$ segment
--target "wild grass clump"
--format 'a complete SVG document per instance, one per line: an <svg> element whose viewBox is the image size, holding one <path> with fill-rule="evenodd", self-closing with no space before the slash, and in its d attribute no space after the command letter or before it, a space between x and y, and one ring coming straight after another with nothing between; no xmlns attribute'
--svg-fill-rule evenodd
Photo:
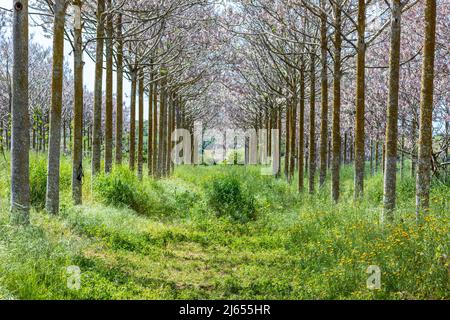
<svg viewBox="0 0 450 320"><path fill-rule="evenodd" d="M243 222L247 222L256 219L257 214L255 204L255 200L252 194L248 192L244 184L242 184L239 178L231 173L213 178L210 182L207 190L208 202L214 212L219 216L228 216L236 221Z"/></svg>
<svg viewBox="0 0 450 320"><path fill-rule="evenodd" d="M46 190L47 178L47 159L45 155L39 154L31 154L30 159L30 198L31 204L35 209L40 210L45 207ZM60 193L69 192L71 185L71 166L70 159L62 156L60 166Z"/></svg>
<svg viewBox="0 0 450 320"><path fill-rule="evenodd" d="M37 214L33 213L32 225L25 227L14 227L7 224L7 210L0 210L0 246L0 297L3 291L4 298L25 299L61 299L74 297L67 286L67 267L74 265L78 255L80 242L75 240L71 235L64 231L61 224L46 215ZM64 239L58 238L64 233Z"/></svg>
<svg viewBox="0 0 450 320"><path fill-rule="evenodd" d="M103 173L94 179L94 196L101 202L109 206L121 208L125 207L131 209L140 214L151 216L167 217L176 215L179 216L186 216L190 208L197 199L197 195L193 192L182 186L172 182L170 179L157 181L150 177L144 177L141 182L134 173L124 166L117 166L111 173L107 174Z"/></svg>
<svg viewBox="0 0 450 320"><path fill-rule="evenodd" d="M94 179L94 193L98 200L109 206L122 207L126 207L142 214L148 214L149 208L151 204L151 200L146 191L133 172L123 166L117 166L111 173L107 174L105 173L101 174Z"/></svg>

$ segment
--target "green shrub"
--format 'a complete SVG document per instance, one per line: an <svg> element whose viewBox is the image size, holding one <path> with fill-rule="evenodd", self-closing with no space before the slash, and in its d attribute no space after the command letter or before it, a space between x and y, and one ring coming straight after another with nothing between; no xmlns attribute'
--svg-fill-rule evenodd
<svg viewBox="0 0 450 320"><path fill-rule="evenodd" d="M122 166L118 166L109 174L102 174L95 178L94 183L94 192L98 199L107 205L119 207L127 207L139 213L144 214L148 213L148 207L150 202L148 194L134 174L126 168Z"/></svg>
<svg viewBox="0 0 450 320"><path fill-rule="evenodd" d="M34 208L39 209L43 209L45 206L46 189L47 179L47 158L42 155L32 155L30 158L30 198L31 204ZM66 192L70 190L71 186L71 168L70 159L61 156L60 173L60 192Z"/></svg>
<svg viewBox="0 0 450 320"><path fill-rule="evenodd" d="M256 218L255 199L241 183L238 177L234 175L223 175L212 180L208 190L208 203L218 216L228 216L237 221L243 222L247 222Z"/></svg>
<svg viewBox="0 0 450 320"><path fill-rule="evenodd" d="M33 163L30 167L30 195L31 205L37 209L43 209L45 206L46 186L47 178L47 163L45 159L40 157L36 157L30 161Z"/></svg>

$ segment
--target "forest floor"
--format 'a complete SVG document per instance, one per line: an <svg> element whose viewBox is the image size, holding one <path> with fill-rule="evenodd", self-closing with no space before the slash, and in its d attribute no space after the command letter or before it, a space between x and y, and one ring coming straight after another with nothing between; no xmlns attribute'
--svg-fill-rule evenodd
<svg viewBox="0 0 450 320"><path fill-rule="evenodd" d="M380 221L382 202L382 174L367 175L364 200L355 202L353 198L353 174L350 165L342 169L342 196L338 205L330 201L329 183L314 195L298 195L295 180L291 186L282 179L261 175L258 167L221 166L201 167L178 167L171 178L156 181L146 177L141 183L125 168L118 168L110 175L97 178L91 191L90 175L85 172L84 205L75 207L70 202L70 158L63 158L61 170L61 211L59 216L50 216L43 211L46 173L45 156L31 155L32 210L30 227L12 227L8 224L9 190L8 165L0 161L0 299L450 299L450 186L434 181L432 191L432 207L423 224L416 225L414 210L414 181L407 172L403 179L398 179L398 207L395 224L387 224ZM367 288L367 267L377 265L381 271L381 288L373 291ZM77 266L81 273L80 289L73 288L75 273L69 266Z"/></svg>

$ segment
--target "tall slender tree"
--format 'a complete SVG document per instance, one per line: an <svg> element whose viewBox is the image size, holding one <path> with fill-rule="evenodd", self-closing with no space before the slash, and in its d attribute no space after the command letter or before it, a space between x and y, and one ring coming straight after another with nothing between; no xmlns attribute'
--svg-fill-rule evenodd
<svg viewBox="0 0 450 320"><path fill-rule="evenodd" d="M143 139L144 127L143 129L144 123L143 117L144 101L144 74L142 66L138 73L138 78L139 88L138 93L139 97L138 102L138 118L139 116L138 123L138 176L141 181L143 177Z"/></svg>
<svg viewBox="0 0 450 320"><path fill-rule="evenodd" d="M108 13L105 15L106 19L106 44L105 48L106 56L106 88L105 111L105 172L110 172L112 168L112 125L113 109L113 26L112 5L112 0L106 0L107 10Z"/></svg>
<svg viewBox="0 0 450 320"><path fill-rule="evenodd" d="M355 198L360 198L363 196L364 186L365 153L365 61L366 49L365 36L366 14L366 0L358 0L358 20L357 31L358 37L357 44L356 89L356 110L355 133L355 165L354 163L355 171Z"/></svg>
<svg viewBox="0 0 450 320"><path fill-rule="evenodd" d="M137 65L135 62L135 65L130 67L131 82L130 113L130 121L129 144L129 167L131 171L135 171L135 165L136 159L135 161L136 149L136 104L137 82L138 77L137 74Z"/></svg>
<svg viewBox="0 0 450 320"><path fill-rule="evenodd" d="M30 195L29 172L29 149L30 145L28 103L28 14L28 0L13 0L13 56L12 115L11 154L11 223L16 225L29 224Z"/></svg>
<svg viewBox="0 0 450 320"><path fill-rule="evenodd" d="M147 151L148 171L148 175L153 175L153 138L154 140L153 133L153 102L154 104L153 97L153 89L154 87L152 82L154 77L153 70L153 66L151 66L150 73L149 93L148 96L148 140Z"/></svg>
<svg viewBox="0 0 450 320"><path fill-rule="evenodd" d="M63 84L64 43L64 29L66 10L66 0L55 0L53 7L54 16L53 35L53 58L51 100L50 123L50 129L48 155L48 161L46 197L46 211L52 214L57 214L59 210L59 191L60 169L61 130L61 123Z"/></svg>
<svg viewBox="0 0 450 320"><path fill-rule="evenodd" d="M398 121L399 75L400 77L400 49L401 27L401 0L392 0L391 9L392 13L391 20L391 41L389 71L389 83L388 106L387 114L386 135L385 172L384 170L384 213L391 222L394 217L393 212L395 208L396 200L396 181L397 159Z"/></svg>
<svg viewBox="0 0 450 320"><path fill-rule="evenodd" d="M436 38L436 0L426 0L425 4L424 21L424 36L423 58L421 88L420 109L419 140L419 146L417 164L416 193L416 214L419 222L429 207L429 198L431 178L432 135L433 94L434 66Z"/></svg>
<svg viewBox="0 0 450 320"><path fill-rule="evenodd" d="M314 49L311 48L310 57L310 102L309 125L309 192L310 194L314 193L315 187L315 175L316 165L315 130L316 130L315 125L315 54Z"/></svg>
<svg viewBox="0 0 450 320"><path fill-rule="evenodd" d="M116 30L117 47L116 60L117 67L116 78L117 83L116 102L116 129L115 156L115 160L116 164L122 164L122 150L123 128L123 66L123 48L122 25L122 13L117 13Z"/></svg>
<svg viewBox="0 0 450 320"><path fill-rule="evenodd" d="M153 106L154 104L153 113L153 139L152 170L154 176L157 172L158 154L158 83L155 79L153 91ZM156 69L155 71L155 75L157 75Z"/></svg>
<svg viewBox="0 0 450 320"><path fill-rule="evenodd" d="M341 97L341 53L342 47L341 24L341 7L340 0L336 0L333 9L335 18L334 25L335 30L334 35L334 55L333 78L333 103L332 126L332 162L331 177L332 175L331 188L332 198L336 203L339 199L340 193L340 156L341 150L340 119Z"/></svg>
<svg viewBox="0 0 450 320"><path fill-rule="evenodd" d="M304 143L305 145L304 138L305 140L304 133L305 109L305 67L304 58L302 55L300 65L300 81L299 116L299 135L298 158L298 189L301 194L304 190L304 154L305 148Z"/></svg>
<svg viewBox="0 0 450 320"><path fill-rule="evenodd" d="M320 152L319 185L320 187L324 185L326 176L327 166L327 157L328 135L328 71L327 62L328 64L327 55L328 50L327 41L327 20L325 0L321 0L321 14L320 18L321 22L320 32L321 54L321 129Z"/></svg>
<svg viewBox="0 0 450 320"><path fill-rule="evenodd" d="M102 119L102 97L103 75L103 62L104 40L104 26L105 0L97 0L97 19L96 42L96 52L95 75L94 101L93 116L92 148L92 176L95 177L99 173L101 165L101 147L102 127L101 123Z"/></svg>
<svg viewBox="0 0 450 320"><path fill-rule="evenodd" d="M82 4L80 0L74 0L73 4L74 8L74 104L73 113L74 133L72 163L72 197L75 204L78 205L82 203L82 188L83 168L82 164L83 152L83 85L83 61L82 34L81 11Z"/></svg>

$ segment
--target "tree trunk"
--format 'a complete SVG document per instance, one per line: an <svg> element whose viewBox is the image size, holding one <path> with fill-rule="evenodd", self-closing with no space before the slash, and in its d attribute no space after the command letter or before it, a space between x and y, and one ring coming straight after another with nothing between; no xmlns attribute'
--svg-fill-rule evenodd
<svg viewBox="0 0 450 320"><path fill-rule="evenodd" d="M291 107L291 111L290 140L290 151L289 176L289 183L291 183L294 176L295 166L295 159L296 155L295 151L296 147L296 132L297 112L297 108L298 100L296 94L294 94L293 103ZM297 85L295 83L294 88L297 88Z"/></svg>
<svg viewBox="0 0 450 320"><path fill-rule="evenodd" d="M365 25L366 21L365 4L365 0L358 0L358 22L357 33L358 31L357 57L356 102L356 109L355 142L355 182L354 180L355 189L354 193L355 199L362 198L363 194L364 186L365 149L365 71L365 53L366 49L365 38Z"/></svg>
<svg viewBox="0 0 450 320"><path fill-rule="evenodd" d="M348 164L348 135L347 131L345 132L344 133L343 151L343 161L344 165Z"/></svg>
<svg viewBox="0 0 450 320"><path fill-rule="evenodd" d="M328 136L328 83L327 60L327 17L325 11L325 0L321 0L321 6L322 10L321 15L321 129L320 152L319 186L322 187L325 183L327 168L327 158Z"/></svg>
<svg viewBox="0 0 450 320"><path fill-rule="evenodd" d="M419 145L417 167L416 192L416 214L419 221L429 208L429 198L431 178L432 135L433 90L434 70L435 48L436 18L436 0L426 0L425 5L425 14L424 21L425 27L424 31L425 37L424 41L422 73L421 88L419 137Z"/></svg>
<svg viewBox="0 0 450 320"><path fill-rule="evenodd" d="M75 205L78 205L82 203L82 187L83 169L82 165L83 153L83 148L82 144L83 136L83 63L82 35L81 20L81 1L79 0L73 2L77 9L75 9L74 38L74 138L73 147L72 180L72 197Z"/></svg>
<svg viewBox="0 0 450 320"><path fill-rule="evenodd" d="M164 156L165 150L165 142L166 144L165 133L166 120L165 103L166 98L165 95L165 77L161 82L160 94L159 127L159 131L158 138L159 136L158 157L158 163L157 178L163 177L164 172L164 168L165 160ZM165 70L161 70L163 76Z"/></svg>
<svg viewBox="0 0 450 320"><path fill-rule="evenodd" d="M301 61L300 78L300 92L299 115L299 135L298 158L298 189L300 193L304 193L304 153L305 149L304 144L304 134L305 100L305 66L303 56Z"/></svg>
<svg viewBox="0 0 450 320"><path fill-rule="evenodd" d="M105 123L105 172L108 173L112 170L112 133L113 101L113 18L111 13L108 13L106 17L106 45L105 49L106 53L106 80ZM112 8L111 0L106 0L107 9L109 12Z"/></svg>
<svg viewBox="0 0 450 320"><path fill-rule="evenodd" d="M389 89L386 131L386 144L385 159L384 182L384 214L389 221L393 221L394 217L394 211L396 203L396 181L397 159L398 121L399 76L400 70L400 49L401 27L401 5L400 0L392 0L391 35L390 64Z"/></svg>
<svg viewBox="0 0 450 320"><path fill-rule="evenodd" d="M154 176L157 171L158 151L157 137L158 139L158 91L157 93L158 87L158 82L155 82L153 88L153 103L154 107L153 112L153 141L152 168L152 172ZM154 74L157 75L157 73Z"/></svg>
<svg viewBox="0 0 450 320"><path fill-rule="evenodd" d="M349 158L349 162L351 165L354 161L354 150L355 142L354 142L352 134L350 134L349 137L348 149L349 148L348 154Z"/></svg>
<svg viewBox="0 0 450 320"><path fill-rule="evenodd" d="M402 181L404 177L404 173L405 167L404 159L405 137L403 133L401 136L401 153L400 158L401 156L400 163L400 173L401 179ZM403 123L403 127L404 129L404 125Z"/></svg>
<svg viewBox="0 0 450 320"><path fill-rule="evenodd" d="M169 123L168 128L169 126L168 135L168 152L167 157L168 175L172 174L174 168L171 156L171 154L173 146L172 137L172 133L174 130L174 119L175 121L174 115L176 99L175 94L171 94L171 98L172 97L170 106L169 111Z"/></svg>
<svg viewBox="0 0 450 320"><path fill-rule="evenodd" d="M123 128L123 49L122 26L122 14L119 13L117 17L116 29L117 31L117 70L116 74L117 78L116 108L116 139L115 160L117 165L120 165L122 162L122 150Z"/></svg>
<svg viewBox="0 0 450 320"><path fill-rule="evenodd" d="M380 142L378 140L378 136L377 139L375 142L375 172L378 172L378 170L380 163Z"/></svg>
<svg viewBox="0 0 450 320"><path fill-rule="evenodd" d="M309 193L312 194L314 193L315 185L314 187L315 179L316 161L315 156L316 158L315 149L315 53L311 50L310 57L311 62L310 71L310 115L309 120L310 130L309 141L310 141L309 145L310 149L309 154Z"/></svg>
<svg viewBox="0 0 450 320"><path fill-rule="evenodd" d="M330 170L331 168L331 160L332 156L331 158L332 152L332 143L330 135L328 138L328 144L327 161L327 170Z"/></svg>
<svg viewBox="0 0 450 320"><path fill-rule="evenodd" d="M374 172L373 171L373 141L371 138L370 143L370 173L372 176Z"/></svg>
<svg viewBox="0 0 450 320"><path fill-rule="evenodd" d="M54 15L53 38L53 54L52 75L51 98L50 125L49 137L48 160L46 200L46 212L53 214L58 214L59 210L59 191L60 169L61 133L61 122L62 100L63 81L64 43L64 35L65 13L66 9L65 0L56 0L53 6Z"/></svg>
<svg viewBox="0 0 450 320"><path fill-rule="evenodd" d="M93 119L92 148L92 178L100 171L101 163L101 147L102 125L101 126L102 118L102 89L103 81L102 77L103 71L104 25L105 0L97 0L97 19L96 42L97 40L96 53L95 78L94 98Z"/></svg>
<svg viewBox="0 0 450 320"><path fill-rule="evenodd" d="M3 119L0 118L0 153L4 154L3 139ZM34 130L33 132L33 138L34 136Z"/></svg>
<svg viewBox="0 0 450 320"><path fill-rule="evenodd" d="M130 138L129 145L129 167L131 171L135 171L135 156L136 152L135 148L136 138L136 102L137 80L137 71L135 67L131 71L131 93L130 104L131 102L130 111L130 125L129 140Z"/></svg>
<svg viewBox="0 0 450 320"><path fill-rule="evenodd" d="M152 82L154 78L153 67L151 67L150 74L149 94L148 95L149 102L148 109L148 146L147 152L148 170L148 174L149 176L153 175L153 162L152 164L153 156L153 86Z"/></svg>
<svg viewBox="0 0 450 320"><path fill-rule="evenodd" d="M28 100L28 0L13 1L13 70L12 105L11 164L11 223L15 225L22 225L29 224L30 195L29 172L29 148L30 144L29 127Z"/></svg>
<svg viewBox="0 0 450 320"><path fill-rule="evenodd" d="M143 133L144 131L143 126L144 124L143 119L144 97L144 75L142 67L138 74L139 91L138 116L139 117L138 122L139 125L138 128L138 176L139 180L142 180L143 176Z"/></svg>
<svg viewBox="0 0 450 320"><path fill-rule="evenodd" d="M167 158L168 138L167 140L168 132L168 93L166 88L167 84L167 80L165 77L163 84L162 97L164 106L163 111L163 134L161 137L163 143L161 168L162 176L165 177L167 176L167 170L166 172L167 164Z"/></svg>
<svg viewBox="0 0 450 320"><path fill-rule="evenodd" d="M62 121L63 125L62 129L63 137L63 152L65 153L67 152L66 137L66 131L67 133L66 126L66 121L64 120Z"/></svg>
<svg viewBox="0 0 450 320"><path fill-rule="evenodd" d="M281 107L278 107L278 110L274 111L276 112L276 129L277 127L279 133L278 136L278 152L276 155L278 158L278 168L276 173L275 176L278 180L281 176L281 146L282 126L282 112Z"/></svg>
<svg viewBox="0 0 450 320"><path fill-rule="evenodd" d="M285 158L284 169L285 177L288 181L289 179L289 171L290 151L290 145L291 147L290 140L290 122L291 104L291 100L288 100L286 107L286 119L285 124L286 130L285 151ZM258 137L259 139L259 134Z"/></svg>
<svg viewBox="0 0 450 320"><path fill-rule="evenodd" d="M412 124L412 132L411 137L412 141L411 156L411 177L415 177L416 171L417 152L416 145L417 142L416 137L416 128L417 128L415 119L413 119Z"/></svg>
<svg viewBox="0 0 450 320"><path fill-rule="evenodd" d="M337 0L334 6L335 23L335 36L334 43L335 47L334 54L334 61L333 96L333 104L332 127L332 162L331 177L332 175L331 188L332 198L334 202L338 202L340 193L340 153L341 147L340 124L340 113L341 99L340 94L341 88L341 47L342 41L340 32L341 30L341 9L340 4Z"/></svg>

